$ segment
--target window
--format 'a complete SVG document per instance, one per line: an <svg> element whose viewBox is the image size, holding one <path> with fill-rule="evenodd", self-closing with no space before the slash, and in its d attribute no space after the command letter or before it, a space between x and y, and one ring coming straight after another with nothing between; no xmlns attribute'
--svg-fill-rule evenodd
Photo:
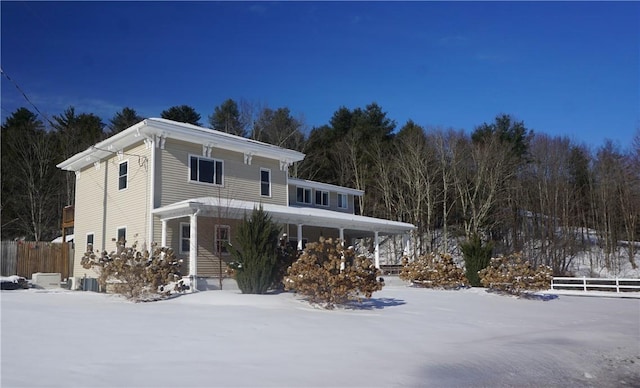
<svg viewBox="0 0 640 388"><path fill-rule="evenodd" d="M326 191L316 190L315 193L315 203L316 205L327 206L329 205L329 193Z"/></svg>
<svg viewBox="0 0 640 388"><path fill-rule="evenodd" d="M212 184L219 185L223 185L223 162L219 160L210 159L194 156L190 156L190 180L192 181Z"/></svg>
<svg viewBox="0 0 640 388"><path fill-rule="evenodd" d="M338 199L338 208L342 208L344 209L348 208L348 196L345 194L338 193L337 197Z"/></svg>
<svg viewBox="0 0 640 388"><path fill-rule="evenodd" d="M311 204L311 189L307 188L299 187L297 187L297 202L300 203L304 203Z"/></svg>
<svg viewBox="0 0 640 388"><path fill-rule="evenodd" d="M87 242L86 246L87 246L86 250L89 251L93 251L94 241L94 235L93 233L89 233L86 236L86 240Z"/></svg>
<svg viewBox="0 0 640 388"><path fill-rule="evenodd" d="M215 225L215 243L216 253L220 252L223 255L229 255L228 249L226 245L230 243L230 227L226 225Z"/></svg>
<svg viewBox="0 0 640 388"><path fill-rule="evenodd" d="M190 249L190 224L188 223L180 223L180 253L189 253Z"/></svg>
<svg viewBox="0 0 640 388"><path fill-rule="evenodd" d="M261 194L261 196L271 196L271 187L270 170L268 169L264 169L264 168L260 170Z"/></svg>
<svg viewBox="0 0 640 388"><path fill-rule="evenodd" d="M128 168L128 161L124 161L119 164L118 186L118 190L123 190L127 188Z"/></svg>
<svg viewBox="0 0 640 388"><path fill-rule="evenodd" d="M122 227L117 229L117 239L116 241L120 243L126 243L126 227Z"/></svg>

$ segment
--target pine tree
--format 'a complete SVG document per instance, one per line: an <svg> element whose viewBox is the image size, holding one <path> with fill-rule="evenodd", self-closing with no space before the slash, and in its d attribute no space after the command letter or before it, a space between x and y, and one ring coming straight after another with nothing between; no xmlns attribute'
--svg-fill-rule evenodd
<svg viewBox="0 0 640 388"><path fill-rule="evenodd" d="M263 294L274 285L278 271L277 250L280 227L272 220L270 215L261 206L254 209L250 218L245 217L243 221L238 228L237 241L239 249L230 245L229 250L234 260L230 265L239 288L243 294Z"/></svg>
<svg viewBox="0 0 640 388"><path fill-rule="evenodd" d="M478 272L488 266L491 258L491 253L493 249L493 244L490 242L485 245L476 233L471 239L461 244L460 247L464 257L466 273L465 274L472 287L482 287L478 273Z"/></svg>

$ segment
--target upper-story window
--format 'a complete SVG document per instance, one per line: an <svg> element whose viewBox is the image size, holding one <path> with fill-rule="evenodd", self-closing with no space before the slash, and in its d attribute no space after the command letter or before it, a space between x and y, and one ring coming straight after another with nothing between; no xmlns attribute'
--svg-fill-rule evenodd
<svg viewBox="0 0 640 388"><path fill-rule="evenodd" d="M325 206L329 206L329 192L320 190L316 190L315 193L315 203L316 205Z"/></svg>
<svg viewBox="0 0 640 388"><path fill-rule="evenodd" d="M296 199L297 197L297 202L300 203L311 204L311 188L297 187L297 194Z"/></svg>
<svg viewBox="0 0 640 388"><path fill-rule="evenodd" d="M260 185L261 183L260 192L261 196L266 196L270 197L271 195L271 172L269 169L261 168L260 173Z"/></svg>
<svg viewBox="0 0 640 388"><path fill-rule="evenodd" d="M221 160L211 159L195 156L190 156L190 180L192 181L212 184L219 185L223 185L223 163Z"/></svg>
<svg viewBox="0 0 640 388"><path fill-rule="evenodd" d="M337 194L338 204L338 208L342 208L344 209L348 208L348 196L345 194L339 193Z"/></svg>
<svg viewBox="0 0 640 388"><path fill-rule="evenodd" d="M119 190L123 190L127 188L128 182L128 161L124 161L119 163L118 184L118 188Z"/></svg>
<svg viewBox="0 0 640 388"><path fill-rule="evenodd" d="M86 237L87 243L87 251L93 251L94 241L94 233L87 233Z"/></svg>

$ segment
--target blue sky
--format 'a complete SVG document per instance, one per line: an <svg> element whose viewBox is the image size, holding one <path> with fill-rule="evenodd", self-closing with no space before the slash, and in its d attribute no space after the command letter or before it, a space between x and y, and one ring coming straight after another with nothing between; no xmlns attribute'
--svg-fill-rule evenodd
<svg viewBox="0 0 640 388"><path fill-rule="evenodd" d="M100 2L1 2L1 66L45 115L59 114L71 104L80 112L95 113L106 121L126 105L147 117L158 117L161 111L173 105L191 104L202 116L202 123L226 98L241 99L275 108L287 106L295 116L303 116L308 128L326 124L341 105L353 109L376 101L400 127L410 118L422 126L470 130L502 113L511 114L536 132L566 136L579 143L598 148L607 138L625 149L640 126L640 2L279 2ZM2 77L2 120L19 106L31 107L12 83Z"/></svg>

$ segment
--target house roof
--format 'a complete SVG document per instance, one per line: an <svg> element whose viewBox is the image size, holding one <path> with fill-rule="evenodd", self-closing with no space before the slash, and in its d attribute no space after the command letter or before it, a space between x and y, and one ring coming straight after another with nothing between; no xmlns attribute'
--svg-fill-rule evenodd
<svg viewBox="0 0 640 388"><path fill-rule="evenodd" d="M314 188L314 189L330 191L347 194L351 194L357 196L363 196L365 191L356 189L340 186L314 181L296 178L289 178L289 184L304 187Z"/></svg>
<svg viewBox="0 0 640 388"><path fill-rule="evenodd" d="M159 118L148 118L98 143L58 164L58 168L71 171L78 171L89 165L102 160L126 148L139 143L145 139L153 139L157 137L176 139L209 146L222 148L250 155L274 159L287 163L291 163L303 160L305 155L300 152L283 148L269 144L211 129Z"/></svg>
<svg viewBox="0 0 640 388"><path fill-rule="evenodd" d="M269 213L274 221L283 223L335 228L373 232L377 231L384 234L402 234L415 229L414 225L407 223L345 213L322 209L307 207L292 207L280 205L268 204L213 197L201 197L182 201L159 208L154 209L152 213L165 220L184 217L194 214L211 217L241 219L255 208L261 205L265 211Z"/></svg>

